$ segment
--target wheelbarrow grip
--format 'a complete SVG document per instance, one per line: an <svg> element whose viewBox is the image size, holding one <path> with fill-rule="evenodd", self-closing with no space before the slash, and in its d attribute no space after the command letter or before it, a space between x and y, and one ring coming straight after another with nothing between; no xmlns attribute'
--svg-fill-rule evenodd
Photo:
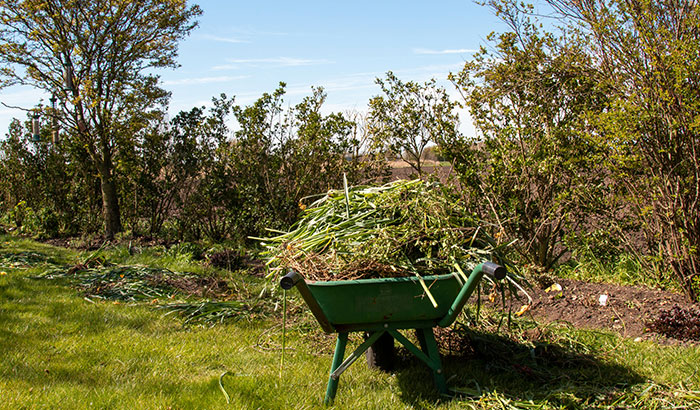
<svg viewBox="0 0 700 410"><path fill-rule="evenodd" d="M500 280L504 279L507 273L507 269L500 265L490 261L483 264L481 269L483 273L487 275L496 280Z"/></svg>
<svg viewBox="0 0 700 410"><path fill-rule="evenodd" d="M294 270L290 270L285 276L280 279L280 285L283 289L288 290L292 289L298 282L299 280L303 280L302 276Z"/></svg>

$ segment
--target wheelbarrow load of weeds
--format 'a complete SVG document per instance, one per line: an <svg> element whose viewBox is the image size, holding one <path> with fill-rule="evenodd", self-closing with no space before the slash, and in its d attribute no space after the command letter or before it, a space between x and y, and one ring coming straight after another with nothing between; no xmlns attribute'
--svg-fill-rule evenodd
<svg viewBox="0 0 700 410"><path fill-rule="evenodd" d="M498 260L501 249L466 208L453 188L420 180L394 182L380 187L357 187L331 192L309 205L291 230L276 237L263 239L271 271L283 276L280 283L285 290L296 287L324 331L338 334L325 400L328 405L334 400L340 375L364 353L369 364L385 369L391 367L395 339L431 368L437 389L444 394L448 393L433 328L451 326L485 274L492 280L505 278L507 269L491 261ZM345 350L350 332L365 332L368 338L345 359ZM415 328L418 346L399 331Z"/></svg>

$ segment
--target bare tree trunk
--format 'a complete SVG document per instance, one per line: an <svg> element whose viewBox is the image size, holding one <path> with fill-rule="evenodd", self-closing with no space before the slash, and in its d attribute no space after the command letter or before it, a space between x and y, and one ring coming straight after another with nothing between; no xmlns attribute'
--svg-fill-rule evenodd
<svg viewBox="0 0 700 410"><path fill-rule="evenodd" d="M106 239L113 239L114 235L122 231L118 198L115 181L113 180L111 158L107 155L100 167L101 186L103 205L103 213L105 228L105 235Z"/></svg>

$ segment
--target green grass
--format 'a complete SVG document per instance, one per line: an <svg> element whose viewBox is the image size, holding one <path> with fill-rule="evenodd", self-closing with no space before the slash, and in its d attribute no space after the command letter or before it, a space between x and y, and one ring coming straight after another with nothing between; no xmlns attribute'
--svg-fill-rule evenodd
<svg viewBox="0 0 700 410"><path fill-rule="evenodd" d="M622 254L611 261L602 262L589 252L584 252L567 264L559 267L555 273L558 277L594 282L610 283L626 285L640 285L652 288L664 289L681 293L681 289L677 282L670 277L670 272L650 271L650 268L643 266L639 259L629 254Z"/></svg>
<svg viewBox="0 0 700 410"><path fill-rule="evenodd" d="M280 367L282 335L279 309L267 319L235 321L213 326L183 326L183 321L143 303L118 303L96 300L88 301L64 280L31 279L51 266L75 263L86 255L8 236L0 236L0 305L0 408L13 409L100 408L137 409L321 409L334 342L333 335L323 335L293 291L289 296L289 316L284 367ZM651 342L633 342L608 333L578 330L562 325L539 325L519 319L509 331L496 335L485 331L489 323L460 335L468 339L473 352L463 357L445 357L443 361L449 385L466 394L453 400L437 396L426 367L405 354L394 375L371 370L357 362L341 377L335 409L416 409L613 408L700 408L699 346L659 346ZM212 273L208 268L152 250L132 255L120 248L104 253L109 261L122 264L141 264L201 273ZM256 295L266 282L241 274L233 274L232 284ZM42 256L43 260L7 268L8 256L23 252L32 252ZM217 380L227 370L223 382L231 401L228 405ZM350 344L357 345L361 337L354 334ZM537 337L521 337L536 332Z"/></svg>

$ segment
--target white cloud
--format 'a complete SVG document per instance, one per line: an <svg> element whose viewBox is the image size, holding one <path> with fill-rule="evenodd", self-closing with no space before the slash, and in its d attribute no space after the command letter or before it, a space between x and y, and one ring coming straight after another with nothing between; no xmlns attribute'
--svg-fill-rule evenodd
<svg viewBox="0 0 700 410"><path fill-rule="evenodd" d="M456 72L462 69L464 65L464 62L454 62L456 63L437 65L429 65L397 70L393 71L402 81L416 81L420 82L427 81L434 78L441 84L447 81L448 74L451 72Z"/></svg>
<svg viewBox="0 0 700 410"><path fill-rule="evenodd" d="M208 77L186 78L171 80L164 81L163 85L167 86L180 85L198 85L216 83L222 83L234 81L248 78L251 76L244 75L239 76L224 76Z"/></svg>
<svg viewBox="0 0 700 410"><path fill-rule="evenodd" d="M223 65L218 65L211 67L212 72L213 71L217 71L234 70L240 68L240 65L230 64L225 64Z"/></svg>
<svg viewBox="0 0 700 410"><path fill-rule="evenodd" d="M434 50L422 48L414 48L413 51L415 54L432 55L460 54L470 54L479 51L474 49L454 49Z"/></svg>
<svg viewBox="0 0 700 410"><path fill-rule="evenodd" d="M205 39L214 41L218 42L233 43L250 43L250 41L237 38L233 37L224 37L212 35L204 34L204 35L200 36Z"/></svg>
<svg viewBox="0 0 700 410"><path fill-rule="evenodd" d="M287 88L287 95L311 94L311 86L318 86L323 87L324 91L330 94L343 91L350 91L374 89L378 87L374 82L376 75L371 73L360 73L343 77L332 78L325 80L320 80L313 84L294 85Z"/></svg>
<svg viewBox="0 0 700 410"><path fill-rule="evenodd" d="M226 61L232 64L213 66L211 70L220 70L233 69L237 68L241 65L252 66L257 67L270 65L286 67L315 65L324 64L331 64L332 61L324 59L308 59L284 57L278 57L274 58L244 59L227 59Z"/></svg>

